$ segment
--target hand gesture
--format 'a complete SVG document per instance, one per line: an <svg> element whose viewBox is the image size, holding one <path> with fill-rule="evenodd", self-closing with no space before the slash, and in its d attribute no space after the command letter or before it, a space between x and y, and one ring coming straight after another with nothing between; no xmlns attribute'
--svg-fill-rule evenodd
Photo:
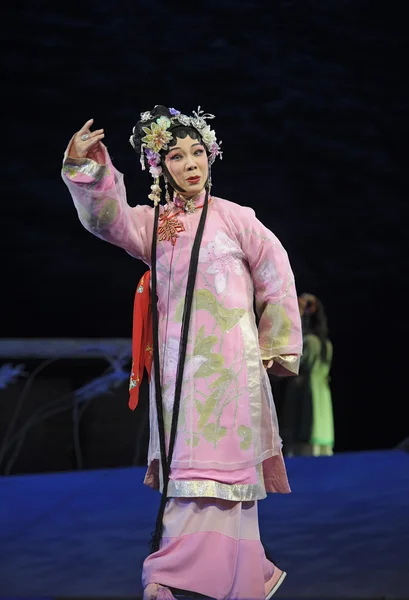
<svg viewBox="0 0 409 600"><path fill-rule="evenodd" d="M91 149L96 150L95 146L104 138L104 130L102 129L96 130L92 132L90 128L94 120L90 118L75 135L69 153L74 158L85 158L90 150Z"/></svg>

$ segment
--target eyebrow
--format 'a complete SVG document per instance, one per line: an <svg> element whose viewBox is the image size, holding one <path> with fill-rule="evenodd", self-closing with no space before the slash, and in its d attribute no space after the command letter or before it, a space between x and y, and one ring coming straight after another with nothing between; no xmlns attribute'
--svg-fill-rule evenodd
<svg viewBox="0 0 409 600"><path fill-rule="evenodd" d="M174 147L170 148L169 152L173 151L174 150L182 150L182 148L180 147ZM195 143L191 145L191 147L198 146L198 145L203 146L203 144L201 143Z"/></svg>

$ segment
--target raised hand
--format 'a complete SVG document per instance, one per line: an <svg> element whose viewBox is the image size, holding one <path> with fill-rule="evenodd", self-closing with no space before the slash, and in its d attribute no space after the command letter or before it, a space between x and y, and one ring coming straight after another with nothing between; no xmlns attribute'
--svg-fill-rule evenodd
<svg viewBox="0 0 409 600"><path fill-rule="evenodd" d="M90 118L75 135L69 153L73 158L82 158L86 157L90 150L95 150L95 146L104 138L104 130L102 129L91 131L90 127L92 126L94 120Z"/></svg>

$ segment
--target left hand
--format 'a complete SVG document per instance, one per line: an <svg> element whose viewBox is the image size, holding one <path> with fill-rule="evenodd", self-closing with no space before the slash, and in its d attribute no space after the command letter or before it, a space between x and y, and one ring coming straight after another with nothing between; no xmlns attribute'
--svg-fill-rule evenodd
<svg viewBox="0 0 409 600"><path fill-rule="evenodd" d="M90 153L96 149L96 146L105 136L103 128L92 132L90 128L95 120L89 119L74 136L70 149L70 155L74 158L85 158ZM82 137L86 137L85 141Z"/></svg>
<svg viewBox="0 0 409 600"><path fill-rule="evenodd" d="M266 370L267 370L273 366L274 362L274 360L272 359L268 360L263 360L263 364Z"/></svg>

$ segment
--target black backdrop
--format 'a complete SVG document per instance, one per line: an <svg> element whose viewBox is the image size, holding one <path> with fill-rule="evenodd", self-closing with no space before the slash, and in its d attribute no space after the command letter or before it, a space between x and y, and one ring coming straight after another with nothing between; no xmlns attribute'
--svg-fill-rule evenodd
<svg viewBox="0 0 409 600"><path fill-rule="evenodd" d="M409 433L406 411L407 392L400 389L407 368L404 343L409 333L406 312L407 269L406 180L408 108L406 53L409 48L403 2L315 0L255 2L210 0L185 7L185 2L91 0L83 3L14 2L3 10L4 70L2 92L4 109L2 176L2 337L130 337L134 288L145 266L83 230L59 174L62 153L72 133L91 117L106 130L106 142L117 168L125 174L130 205L147 202L150 178L142 172L127 140L140 112L160 103L189 112L199 106L218 115L214 125L223 142L224 158L213 170L214 194L253 207L259 218L277 234L289 252L299 291L315 292L326 306L335 353L332 378L338 450L392 447Z"/></svg>

